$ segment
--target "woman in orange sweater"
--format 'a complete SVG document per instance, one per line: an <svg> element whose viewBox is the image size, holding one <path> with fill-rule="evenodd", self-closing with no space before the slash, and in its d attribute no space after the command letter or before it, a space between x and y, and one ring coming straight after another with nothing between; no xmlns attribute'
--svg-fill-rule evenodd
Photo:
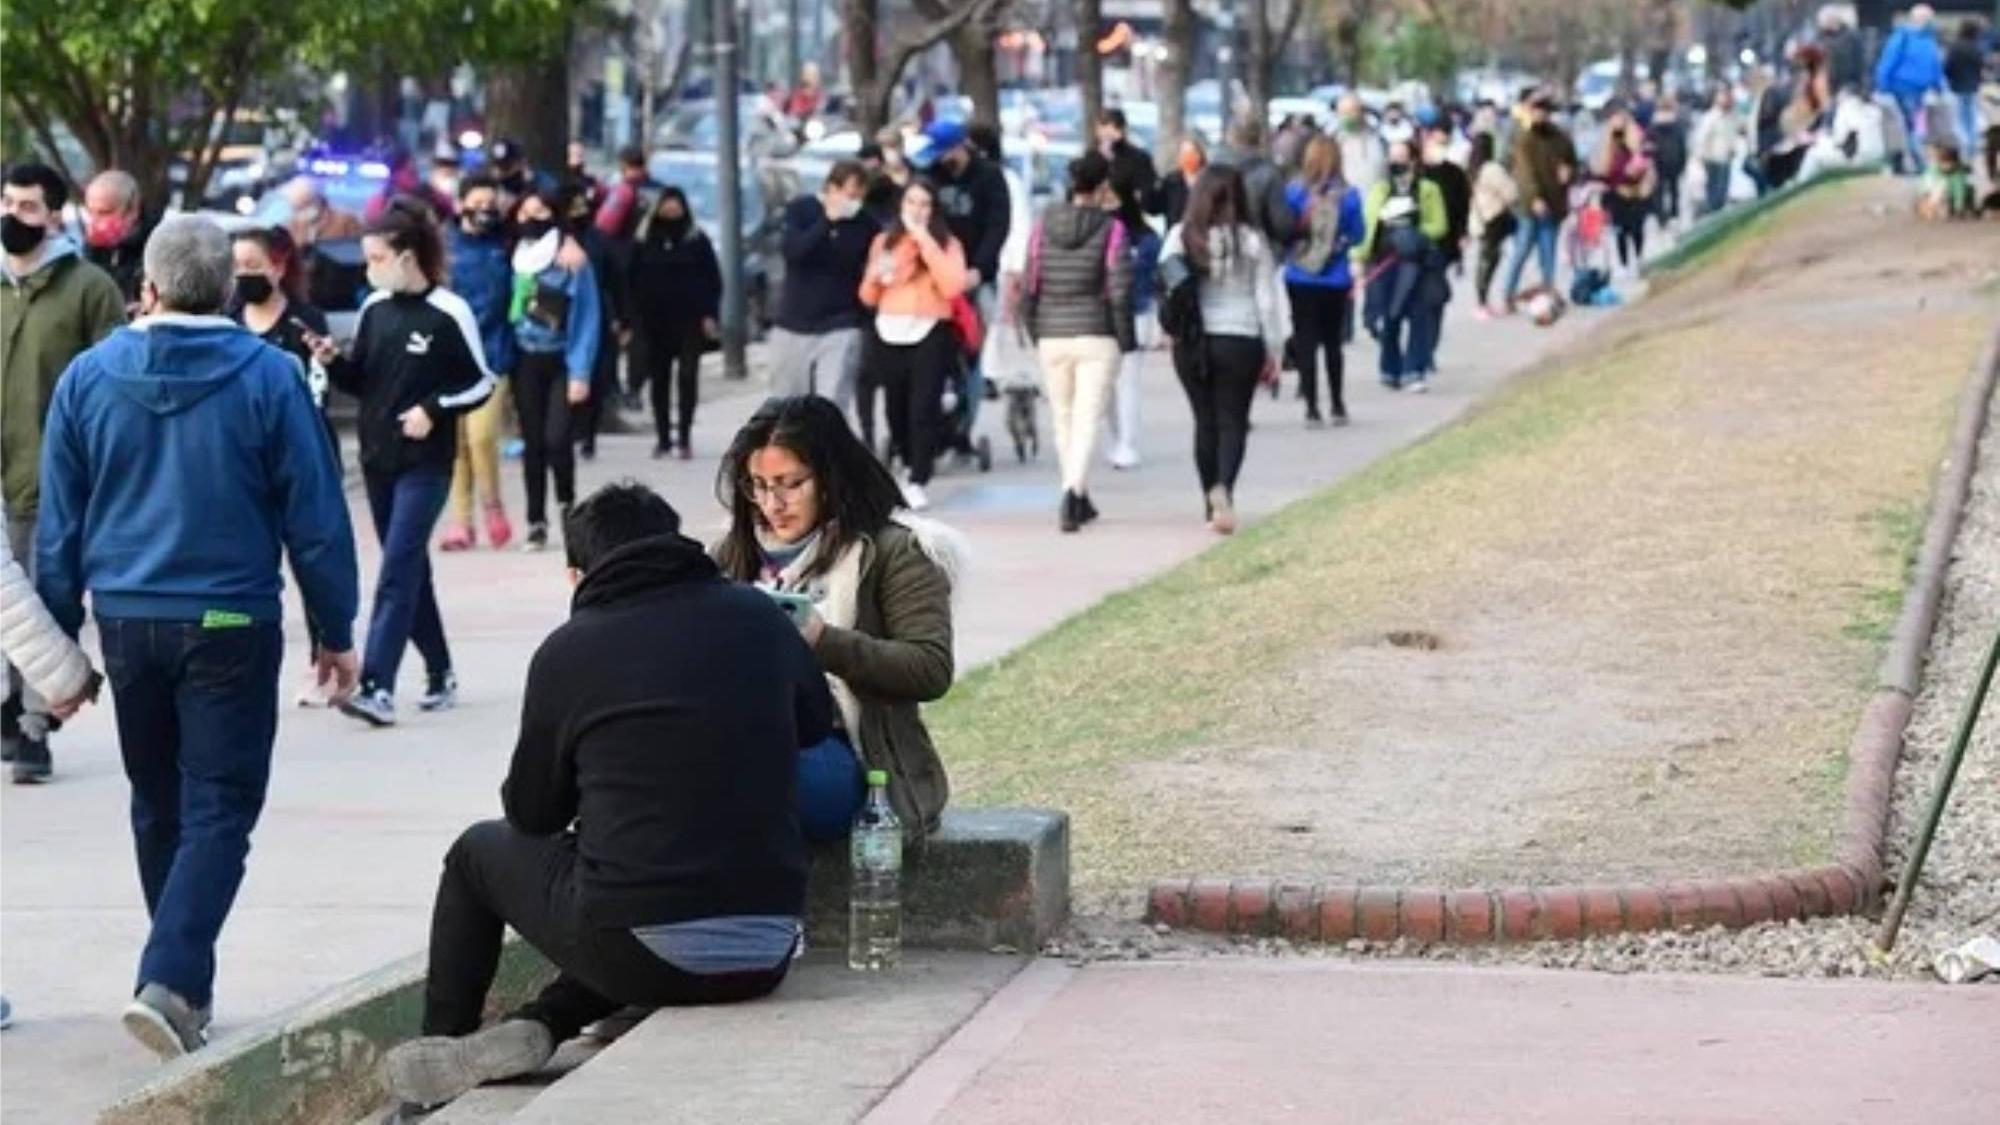
<svg viewBox="0 0 2000 1125"><path fill-rule="evenodd" d="M864 382L883 389L892 445L900 452L906 472L902 484L906 506L920 512L929 504L924 490L932 475L944 387L955 369L957 343L951 321L953 300L966 291L967 273L963 252L937 211L933 186L915 179L902 191L897 220L875 239L859 294L862 303L876 312L864 352ZM864 395L864 430L872 426L872 395Z"/></svg>

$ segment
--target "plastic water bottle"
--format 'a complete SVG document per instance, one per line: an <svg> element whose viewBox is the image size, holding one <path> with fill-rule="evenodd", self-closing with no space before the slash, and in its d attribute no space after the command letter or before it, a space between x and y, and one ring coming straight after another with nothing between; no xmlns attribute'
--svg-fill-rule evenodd
<svg viewBox="0 0 2000 1125"><path fill-rule="evenodd" d="M868 772L869 798L858 815L851 834L850 916L849 921L849 966L856 971L877 971L894 968L899 960L901 937L900 882L902 851L902 828L887 798L887 771L873 770Z"/></svg>

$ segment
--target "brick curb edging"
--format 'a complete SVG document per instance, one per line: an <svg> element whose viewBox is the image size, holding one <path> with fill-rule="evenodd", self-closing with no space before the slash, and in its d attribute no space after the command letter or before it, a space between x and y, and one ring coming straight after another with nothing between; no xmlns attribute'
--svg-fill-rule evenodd
<svg viewBox="0 0 2000 1125"><path fill-rule="evenodd" d="M1175 928L1303 941L1345 942L1349 940L1472 943L1577 938L1591 935L1717 925L1739 928L1764 922L1858 913L1873 908L1884 885L1883 849L1897 764L1943 595L1946 573L1972 482L2000 367L2000 325L1963 392L1952 437L1934 485L1925 531L1898 619L1878 673L1878 684L1850 741L1846 799L1834 863L1749 876L1606 885L1446 889L1318 883L1262 878L1201 878L1157 881L1149 891L1145 919Z"/></svg>

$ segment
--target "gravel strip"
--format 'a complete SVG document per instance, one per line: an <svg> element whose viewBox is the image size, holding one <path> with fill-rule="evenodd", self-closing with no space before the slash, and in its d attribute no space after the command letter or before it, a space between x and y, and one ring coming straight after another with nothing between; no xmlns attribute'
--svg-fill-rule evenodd
<svg viewBox="0 0 2000 1125"><path fill-rule="evenodd" d="M2000 934L2000 690L1989 696L1895 948L1884 962L1870 952L1875 920L1853 917L1765 924L1736 931L1722 929L1617 935L1573 941L1489 946L1428 946L1406 940L1385 944L1354 940L1341 947L1298 945L1282 939L1237 939L1176 932L1128 920L1137 910L1087 911L1066 938L1043 951L1075 962L1241 954L1405 958L1582 969L1608 972L1663 971L1799 977L1929 978L1935 956L1981 934ZM1945 601L1928 655L1924 686L1916 702L1895 787L1886 861L1891 880L1899 875L1915 839L1937 775L1986 652L2000 623L2000 398L1992 405L1968 505L1947 574ZM2000 973L1986 979L2000 986Z"/></svg>

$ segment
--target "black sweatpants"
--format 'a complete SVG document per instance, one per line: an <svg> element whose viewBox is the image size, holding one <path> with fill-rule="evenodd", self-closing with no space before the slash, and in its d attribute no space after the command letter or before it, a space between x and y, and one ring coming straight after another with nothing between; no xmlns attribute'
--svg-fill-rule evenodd
<svg viewBox="0 0 2000 1125"><path fill-rule="evenodd" d="M1232 492L1245 457L1251 404L1266 357L1262 340L1233 336L1210 336L1203 343L1203 361L1198 370L1176 349L1175 368L1191 406L1195 423L1194 452L1199 481L1204 492L1218 484Z"/></svg>
<svg viewBox="0 0 2000 1125"><path fill-rule="evenodd" d="M557 503L565 509L575 501L575 459L572 444L573 408L569 405L567 370L561 353L523 353L515 379L516 404L524 446L522 459L525 473L527 521L532 525L546 523L546 495L549 476L553 475Z"/></svg>
<svg viewBox="0 0 2000 1125"><path fill-rule="evenodd" d="M506 1017L541 1022L558 1044L576 1036L582 1028L629 1005L654 1008L739 1002L767 995L782 982L790 966L789 957L768 971L698 975L679 970L647 949L627 928L595 926L583 916L576 872L578 860L573 837L529 837L501 819L469 827L448 850L433 912L422 1028L425 1035L465 1036L479 1029L485 999L497 970L504 928L510 926L557 967L560 975L534 1000Z"/></svg>
<svg viewBox="0 0 2000 1125"><path fill-rule="evenodd" d="M892 443L900 453L913 483L922 487L931 480L941 425L942 395L947 379L954 375L955 350L959 345L950 325L941 321L921 341L912 345L888 344L872 328L865 342L863 365L865 378L881 389Z"/></svg>
<svg viewBox="0 0 2000 1125"><path fill-rule="evenodd" d="M1293 321L1293 358L1298 370L1301 391L1310 416L1319 416L1317 371L1319 353L1324 353L1331 410L1336 417L1345 416L1343 344L1352 289L1292 284L1287 286Z"/></svg>
<svg viewBox="0 0 2000 1125"><path fill-rule="evenodd" d="M688 443L698 403L700 364L705 343L699 325L688 325L676 330L664 330L657 336L646 335L635 339L633 366L644 369L633 381L649 381L658 446L664 449ZM678 398L678 412L673 409L676 394Z"/></svg>
<svg viewBox="0 0 2000 1125"><path fill-rule="evenodd" d="M1488 222L1481 232L1475 278L1477 301L1480 307L1488 306L1491 283L1500 264L1504 245L1516 226L1511 214L1503 214Z"/></svg>

